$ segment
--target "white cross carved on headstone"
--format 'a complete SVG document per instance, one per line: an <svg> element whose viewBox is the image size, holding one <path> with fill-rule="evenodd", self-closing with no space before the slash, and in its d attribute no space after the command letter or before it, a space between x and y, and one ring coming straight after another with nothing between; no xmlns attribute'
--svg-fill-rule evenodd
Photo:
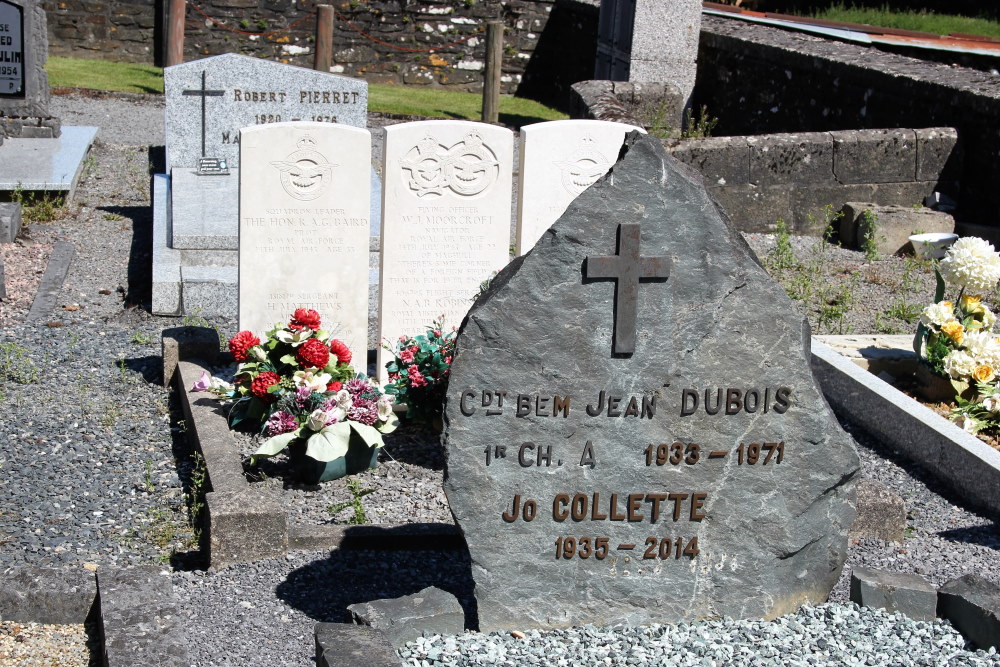
<svg viewBox="0 0 1000 667"><path fill-rule="evenodd" d="M618 225L618 253L613 256L591 256L586 259L585 275L586 279L616 279L615 322L613 353L626 355L633 354L635 347L637 307L640 280L668 279L671 266L671 258L663 256L640 257L640 224L628 223Z"/></svg>

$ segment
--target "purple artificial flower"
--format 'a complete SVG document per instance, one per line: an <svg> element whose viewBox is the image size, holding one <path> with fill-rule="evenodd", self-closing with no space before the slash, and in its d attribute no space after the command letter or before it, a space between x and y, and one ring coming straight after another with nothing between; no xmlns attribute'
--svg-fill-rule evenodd
<svg viewBox="0 0 1000 667"><path fill-rule="evenodd" d="M266 426L269 436L273 437L278 435L296 430L299 426L298 422L293 415L284 410L280 410L272 414L267 421Z"/></svg>

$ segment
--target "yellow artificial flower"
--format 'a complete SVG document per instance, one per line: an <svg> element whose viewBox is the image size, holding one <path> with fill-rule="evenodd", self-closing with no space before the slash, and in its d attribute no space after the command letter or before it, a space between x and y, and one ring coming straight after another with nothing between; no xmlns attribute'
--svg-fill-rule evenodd
<svg viewBox="0 0 1000 667"><path fill-rule="evenodd" d="M993 380L995 376L994 368L987 364L983 364L976 367L974 371L972 372L971 377L978 382L989 382Z"/></svg>
<svg viewBox="0 0 1000 667"><path fill-rule="evenodd" d="M941 328L941 331L953 341L956 345L961 345L964 337L965 328L959 321L946 322Z"/></svg>
<svg viewBox="0 0 1000 667"><path fill-rule="evenodd" d="M960 300L961 308L968 313L977 313L981 307L981 296L975 295L963 295Z"/></svg>

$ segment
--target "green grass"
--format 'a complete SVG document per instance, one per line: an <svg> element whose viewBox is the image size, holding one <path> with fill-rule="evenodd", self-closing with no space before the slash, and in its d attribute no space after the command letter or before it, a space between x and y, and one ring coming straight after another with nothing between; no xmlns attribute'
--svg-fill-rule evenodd
<svg viewBox="0 0 1000 667"><path fill-rule="evenodd" d="M145 93L163 93L162 69L149 65L59 57L49 57L46 67L50 85L54 87L71 87L120 92Z"/></svg>
<svg viewBox="0 0 1000 667"><path fill-rule="evenodd" d="M47 70L51 87L71 87L110 91L141 93L163 93L162 69L147 65L58 57L48 58ZM447 119L480 120L482 99L480 94L428 88L373 84L369 86L369 110L373 112ZM500 123L516 126L542 121L565 119L567 115L557 110L525 98L505 96L500 99Z"/></svg>
<svg viewBox="0 0 1000 667"><path fill-rule="evenodd" d="M942 35L957 33L971 34L992 37L1000 37L1000 23L988 19L942 14L924 11L893 12L885 5L880 9L849 6L840 3L819 11L812 12L811 16L823 19L865 24L876 26L918 31Z"/></svg>

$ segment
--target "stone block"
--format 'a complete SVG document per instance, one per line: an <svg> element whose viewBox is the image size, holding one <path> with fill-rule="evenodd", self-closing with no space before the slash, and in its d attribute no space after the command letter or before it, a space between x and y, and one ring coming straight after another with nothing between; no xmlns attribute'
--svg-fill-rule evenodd
<svg viewBox="0 0 1000 667"><path fill-rule="evenodd" d="M220 353L220 341L218 332L214 329L207 327L184 326L165 329L162 333L161 346L163 365L163 386L169 386L174 376L179 360L199 359L208 363L214 363Z"/></svg>
<svg viewBox="0 0 1000 667"><path fill-rule="evenodd" d="M391 599L384 599L349 605L349 609L355 622L381 631L391 644L397 648L426 634L461 634L465 628L464 611L455 596L435 587L428 587L412 595Z"/></svg>
<svg viewBox="0 0 1000 667"><path fill-rule="evenodd" d="M153 219L153 268L151 309L154 314L167 315L177 315L181 313L181 278L180 274L182 257L180 251L169 247L171 180L170 176L165 174L155 174L152 181Z"/></svg>
<svg viewBox="0 0 1000 667"><path fill-rule="evenodd" d="M180 271L182 300L185 313L196 313L206 317L235 317L238 309L238 268L234 266L182 266Z"/></svg>
<svg viewBox="0 0 1000 667"><path fill-rule="evenodd" d="M980 649L987 650L991 647L1000 650L1000 586L978 575L968 574L950 581L939 588L937 615L951 622L963 635Z"/></svg>
<svg viewBox="0 0 1000 667"><path fill-rule="evenodd" d="M918 575L914 574L889 572L865 568L853 568L850 589L850 600L862 606L883 609L891 613L902 613L913 620L930 621L936 619L937 595L935 587Z"/></svg>
<svg viewBox="0 0 1000 667"><path fill-rule="evenodd" d="M883 206L849 201L842 209L844 215L841 221L840 234L841 243L848 247L860 248L864 246L866 236L871 235L879 254L894 254L912 249L908 237L913 234L937 232L950 233L954 231L955 222L951 214L924 208L917 208L893 205Z"/></svg>
<svg viewBox="0 0 1000 667"><path fill-rule="evenodd" d="M237 250L239 246L238 228L239 200L239 169L230 169L229 176L199 176L191 169L178 168L171 171L171 219L169 246L175 249L206 249Z"/></svg>
<svg viewBox="0 0 1000 667"><path fill-rule="evenodd" d="M956 129L945 127L937 128L924 128L914 130L917 143L915 176L917 180L930 181L960 181L962 166L962 152Z"/></svg>
<svg viewBox="0 0 1000 667"><path fill-rule="evenodd" d="M154 664L166 667L182 667L190 664L187 649L187 639L180 621L169 573L154 567L135 567L122 569L101 569L98 573L98 583L100 591L101 625L105 655L105 664L126 667L137 667Z"/></svg>
<svg viewBox="0 0 1000 667"><path fill-rule="evenodd" d="M835 214L846 201L864 201L875 196L877 186L870 184L839 184L832 182L824 184L815 184L799 187L792 186L788 188L793 213L789 223L797 234L821 235L825 229L827 218L827 206L831 206Z"/></svg>
<svg viewBox="0 0 1000 667"><path fill-rule="evenodd" d="M906 129L891 129L867 130L831 131L834 150L834 174L841 183L907 182L913 180L916 172L917 143L914 131Z"/></svg>
<svg viewBox="0 0 1000 667"><path fill-rule="evenodd" d="M16 567L3 574L0 590L0 618L10 621L49 624L77 624L86 622L97 610L95 603L97 592L96 580L93 573L82 568L50 568Z"/></svg>
<svg viewBox="0 0 1000 667"><path fill-rule="evenodd" d="M830 183L833 179L833 141L829 132L781 134L748 137L750 170L749 183L759 186L786 184L794 184L800 187L816 183L821 184Z"/></svg>
<svg viewBox="0 0 1000 667"><path fill-rule="evenodd" d="M75 247L69 241L57 241L54 245L48 259L45 271L38 285L35 297L26 319L30 321L38 321L49 316L56 304L57 296L62 287L75 254Z"/></svg>
<svg viewBox="0 0 1000 667"><path fill-rule="evenodd" d="M22 226L22 211L21 204L12 202L0 202L0 243L13 243L20 231Z"/></svg>
<svg viewBox="0 0 1000 667"><path fill-rule="evenodd" d="M283 506L276 499L247 490L240 492L223 492L214 491L206 494L208 543L210 564L214 568L221 568L230 565L286 555L288 548L288 537L287 520ZM242 475L242 467L232 473Z"/></svg>
<svg viewBox="0 0 1000 667"><path fill-rule="evenodd" d="M394 648L381 632L371 627L336 623L317 623L315 627L316 659L317 667L340 667L349 665L353 667L389 667L402 664Z"/></svg>
<svg viewBox="0 0 1000 667"><path fill-rule="evenodd" d="M861 479L857 486L857 516L849 534L851 539L877 539L886 541L899 542L903 540L906 527L906 510L902 498L880 483L869 479Z"/></svg>
<svg viewBox="0 0 1000 667"><path fill-rule="evenodd" d="M707 191L730 217L734 227L743 232L772 232L776 221L781 219L791 224L794 214L791 202L791 193L789 188L784 186L760 187L753 185L737 185L721 187L708 187Z"/></svg>
<svg viewBox="0 0 1000 667"><path fill-rule="evenodd" d="M706 186L724 186L745 185L749 183L749 154L750 150L745 137L709 137L711 138L685 140L668 150L673 157L699 171L705 179Z"/></svg>

